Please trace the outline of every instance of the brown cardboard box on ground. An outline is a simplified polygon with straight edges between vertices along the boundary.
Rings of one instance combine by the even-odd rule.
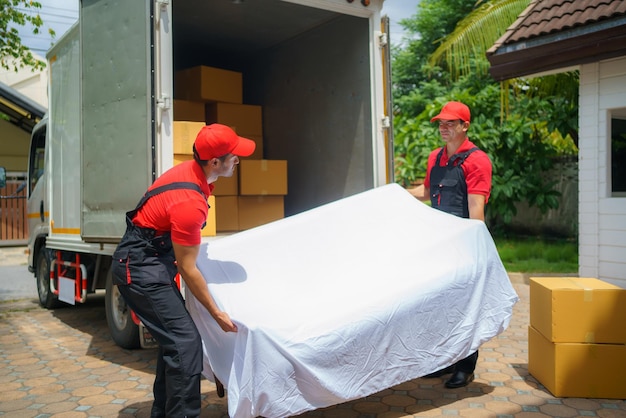
[[[173,117],[174,121],[186,121],[205,122],[205,103],[200,101],[200,102],[184,100],[178,100],[174,99],[173,102]]]
[[[278,220],[284,217],[284,196],[238,196],[239,230],[244,230],[252,228],[274,221]]]
[[[256,160],[242,159],[239,165],[239,195],[287,195],[287,160]]]
[[[530,324],[550,341],[554,342],[626,344],[626,290],[606,282],[593,278],[561,277],[530,277]]]
[[[215,209],[216,219],[217,232],[230,232],[239,230],[239,223],[238,200],[238,196],[215,196],[216,205]]]
[[[205,126],[205,122],[203,122],[173,121],[173,154],[182,154],[193,155],[193,144],[199,131]]]
[[[256,105],[225,103],[208,103],[206,106],[205,120],[207,124],[218,123],[230,126],[234,126],[237,133],[243,137],[256,136],[260,136],[263,134],[262,125],[262,107]]]
[[[242,89],[242,73],[218,68],[203,66],[197,66],[188,69],[176,71],[175,76],[175,99],[209,102],[242,103],[243,98]]]
[[[214,210],[216,207],[216,201],[215,196],[209,196],[208,203],[210,207],[208,213],[207,219],[205,227],[201,230],[201,236],[204,237],[216,236],[216,211]]]
[[[528,371],[556,397],[626,399],[626,345],[608,344],[574,343],[555,343],[550,341],[535,328],[529,325],[528,336]]]

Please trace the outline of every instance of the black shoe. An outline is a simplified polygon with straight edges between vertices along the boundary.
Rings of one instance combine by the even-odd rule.
[[[445,383],[445,388],[458,388],[463,387],[467,385],[474,380],[474,373],[468,373],[461,371],[457,370]]]
[[[449,374],[454,372],[454,365],[452,365],[445,368],[423,376],[423,378],[436,378],[441,377],[444,375]]]
[[[223,398],[225,395],[225,390],[223,384],[219,380],[213,373],[213,375],[215,382],[217,394],[219,398]]]

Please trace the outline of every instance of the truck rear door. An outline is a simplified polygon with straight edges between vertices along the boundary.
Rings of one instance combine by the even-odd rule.
[[[81,74],[81,191],[82,196],[81,229],[82,239],[87,242],[116,242],[122,236],[125,228],[124,217],[125,212],[134,208],[142,195],[155,178],[155,154],[157,150],[155,136],[154,45],[154,2],[149,0],[81,0],[80,12]]]
[[[385,108],[383,125],[387,128],[384,130],[385,140],[386,172],[386,183],[395,182],[394,155],[393,118],[392,78],[391,71],[391,53],[390,30],[390,20],[388,16],[381,17],[381,49],[383,73],[383,85]]]

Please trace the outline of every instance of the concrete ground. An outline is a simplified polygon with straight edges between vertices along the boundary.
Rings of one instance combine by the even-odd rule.
[[[124,350],[115,345],[109,336],[104,313],[104,298],[98,294],[84,305],[50,311],[37,306],[36,293],[32,297],[0,301],[0,417],[70,418],[89,417],[150,417],[156,350]],[[579,417],[626,417],[626,400],[609,399],[558,398],[551,395],[528,371],[529,285],[524,275],[512,275],[512,281],[521,301],[516,304],[511,323],[507,331],[481,346],[475,381],[466,387],[452,390],[444,388],[442,378],[412,380],[364,398],[306,413],[301,417],[352,418],[384,418],[449,416],[502,418]],[[219,398],[212,383],[202,380],[202,417],[227,417],[227,397]],[[0,248],[0,267],[23,262],[23,256]]]

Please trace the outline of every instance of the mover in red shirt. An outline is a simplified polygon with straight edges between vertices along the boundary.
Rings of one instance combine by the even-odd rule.
[[[154,401],[150,417],[198,417],[201,411],[200,384],[202,368],[202,342],[194,323],[184,305],[184,301],[174,280],[176,273],[180,274],[187,288],[206,309],[225,332],[236,332],[237,328],[227,313],[219,309],[209,292],[204,278],[196,266],[201,240],[201,230],[206,221],[209,208],[207,202],[218,176],[231,177],[240,158],[254,153],[255,144],[252,140],[240,137],[229,127],[218,123],[202,127],[193,144],[194,160],[181,163],[162,174],[149,188],[135,209],[126,214],[127,230],[113,256],[113,280],[128,305],[138,316],[159,344],[159,350],[154,387]]]
[[[431,123],[438,119],[440,136],[444,142],[443,146],[431,152],[428,159],[426,177],[423,185],[407,190],[414,196],[423,201],[430,200],[432,207],[461,217],[484,221],[485,207],[491,190],[492,165],[488,155],[474,145],[467,137],[471,117],[469,107],[459,102],[448,102],[437,116],[432,118]],[[474,372],[478,357],[478,350],[467,357],[448,367],[430,374],[424,377],[438,377],[451,373],[453,374],[445,383],[446,388],[456,388],[465,386],[474,380]]]

